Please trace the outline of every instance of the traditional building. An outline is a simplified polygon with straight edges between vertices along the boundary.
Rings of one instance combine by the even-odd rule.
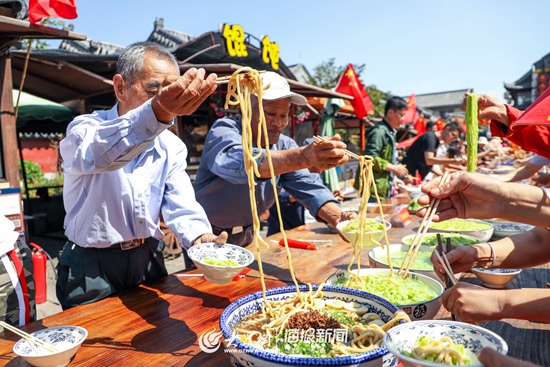
[[[446,119],[457,117],[464,117],[464,111],[461,110],[465,94],[473,92],[472,88],[457,90],[433,93],[421,94],[416,94],[416,104],[418,109],[422,112],[427,109],[425,114],[429,117],[434,113],[436,118],[439,117]]]
[[[524,110],[531,105],[538,96],[548,87],[550,79],[550,52],[532,65],[529,71],[528,71],[516,81],[511,83],[504,83],[504,86],[507,92],[505,96],[515,107]]]

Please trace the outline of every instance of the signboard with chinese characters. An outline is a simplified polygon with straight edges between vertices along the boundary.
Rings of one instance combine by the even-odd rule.
[[[223,26],[222,35],[225,40],[226,52],[233,57],[245,57],[249,56],[247,48],[247,38],[242,26],[237,24],[233,25],[226,23]],[[279,47],[276,41],[272,43],[269,36],[264,36],[261,41],[261,58],[264,63],[270,65],[275,70],[279,70],[279,63],[280,59],[279,54]]]

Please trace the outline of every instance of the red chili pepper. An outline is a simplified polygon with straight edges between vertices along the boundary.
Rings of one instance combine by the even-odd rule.
[[[233,278],[233,281],[237,281],[245,277],[246,274],[252,270],[251,268],[245,268],[238,274]]]
[[[317,250],[316,246],[312,243],[287,238],[288,246],[290,247],[303,249],[310,250]],[[279,241],[279,245],[284,246],[285,246],[283,238]]]

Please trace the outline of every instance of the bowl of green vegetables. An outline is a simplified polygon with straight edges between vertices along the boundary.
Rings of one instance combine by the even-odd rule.
[[[338,223],[337,230],[354,246],[359,232],[360,237],[359,240],[363,249],[372,248],[378,245],[380,240],[384,237],[384,225],[387,232],[391,227],[390,221],[383,221],[379,219],[373,219],[369,218],[365,220],[362,227],[362,231],[359,231],[360,222],[360,218],[349,220]]]
[[[242,247],[230,244],[204,243],[193,246],[187,250],[188,256],[203,274],[206,280],[214,283],[223,284],[229,282],[245,268],[254,261],[254,256],[250,251]]]
[[[441,307],[441,296],[444,291],[444,288],[441,282],[425,275],[412,272],[408,273],[406,280],[397,274],[398,268],[395,268],[392,273],[390,269],[372,268],[362,268],[359,270],[355,269],[350,272],[346,270],[334,274],[327,279],[326,283],[330,285],[342,286],[367,292],[385,299],[407,313],[412,321],[433,319]]]
[[[440,222],[432,222],[429,226],[429,232],[446,232],[457,233],[478,238],[483,242],[488,241],[493,236],[494,228],[491,223],[485,221],[474,219],[460,219],[456,218]]]

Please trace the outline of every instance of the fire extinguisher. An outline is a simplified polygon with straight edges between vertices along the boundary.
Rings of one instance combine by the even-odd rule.
[[[35,300],[37,304],[42,303],[46,301],[46,273],[47,255],[42,248],[33,242],[28,243],[32,248],[32,257],[34,274],[35,288]]]

